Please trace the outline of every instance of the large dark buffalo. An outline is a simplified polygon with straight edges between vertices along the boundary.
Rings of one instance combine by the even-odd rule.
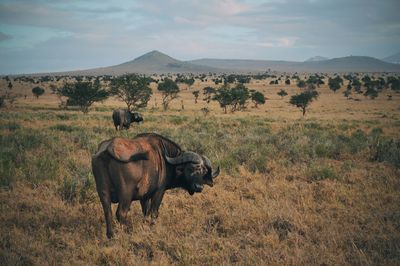
[[[111,238],[113,234],[112,225],[111,203],[119,203],[116,214],[118,221],[122,224],[126,223],[126,217],[132,201],[140,199],[143,215],[151,218],[152,224],[157,217],[160,205],[166,190],[179,187],[188,191],[190,195],[203,190],[204,184],[213,186],[213,180],[220,172],[219,167],[213,172],[210,160],[206,157],[190,151],[184,151],[174,142],[162,136],[152,133],[139,134],[133,139],[115,138],[101,142],[98,151],[92,158],[92,170],[95,178],[97,191],[104,211],[107,229],[107,237]]]
[[[138,123],[144,120],[141,114],[136,112],[131,112],[127,110],[119,109],[115,110],[114,109],[112,116],[114,124],[116,130],[129,129],[131,123],[136,122]]]

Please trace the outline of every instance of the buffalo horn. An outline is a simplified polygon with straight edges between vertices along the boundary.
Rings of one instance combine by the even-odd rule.
[[[207,157],[203,155],[203,157],[202,155],[205,164],[207,168],[212,170],[211,161],[207,158],[209,157]],[[213,172],[212,173],[212,178],[214,178],[218,176],[220,172],[220,168],[219,167]]]
[[[216,170],[212,173],[212,178],[213,178],[217,177],[220,173],[220,167],[218,166]]]
[[[207,168],[212,169],[211,162],[207,157],[203,155],[202,157],[205,165],[206,165]]]
[[[202,162],[202,157],[196,153],[195,152],[187,151],[177,157],[172,158],[167,156],[165,156],[167,162],[173,165],[176,165],[185,163],[190,162],[194,163],[199,164]]]

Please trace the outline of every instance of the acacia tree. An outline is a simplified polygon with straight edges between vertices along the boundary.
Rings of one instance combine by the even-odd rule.
[[[98,78],[93,82],[86,82],[80,81],[73,83],[67,83],[58,91],[62,96],[67,97],[66,106],[78,106],[80,110],[84,113],[88,113],[90,106],[95,102],[102,101],[106,99],[109,94],[106,90],[102,88],[102,87]]]
[[[247,87],[245,87],[241,82],[234,87],[230,90],[231,98],[231,104],[232,106],[231,111],[234,112],[238,110],[242,110],[246,108],[247,103],[250,98],[250,93]]]
[[[282,89],[277,93],[280,97],[281,95],[281,99],[282,98],[287,95],[289,94],[283,89]]]
[[[400,78],[392,78],[390,81],[390,83],[389,82],[389,80],[387,84],[389,84],[390,84],[390,88],[394,91],[399,92],[400,90]]]
[[[199,90],[196,90],[191,93],[194,95],[195,99],[195,104],[197,104],[197,102],[199,95]]]
[[[146,107],[149,100],[152,94],[152,91],[149,86],[150,78],[143,77],[133,74],[131,75],[127,75],[121,76],[112,80],[111,85],[111,94],[115,95],[123,101],[124,101],[127,106],[128,111],[134,110]]]
[[[4,90],[0,90],[0,108],[5,107],[7,102],[11,105],[15,102],[15,101],[20,95],[12,92],[13,85],[11,82],[11,81],[7,75],[6,77],[2,78],[9,82],[7,88],[3,91]]]
[[[320,85],[323,85],[324,83],[324,82],[321,77],[316,74],[317,75],[312,75],[308,77],[309,78],[305,81],[306,83],[308,88],[313,88],[318,87],[319,89]]]
[[[43,95],[45,91],[44,89],[38,86],[34,87],[32,90],[32,92],[38,100],[39,96]]]
[[[348,99],[350,99],[351,93],[351,89],[347,89],[347,90],[343,92],[343,95]]]
[[[211,100],[213,96],[216,92],[216,89],[212,87],[208,86],[204,88],[203,89],[203,95],[206,97],[202,100],[205,101],[207,102],[207,105]]]
[[[172,80],[168,78],[165,78],[164,81],[158,84],[158,89],[162,94],[162,99],[163,109],[166,110],[167,110],[170,102],[175,99],[179,97],[178,94],[180,90],[179,89],[178,85]]]
[[[178,74],[178,76],[175,80],[176,83],[181,83],[186,84],[188,85],[188,89],[190,89],[193,84],[194,84],[195,80],[193,77],[188,78],[182,75]]]
[[[305,115],[307,106],[315,99],[318,97],[318,92],[314,90],[308,90],[298,94],[297,94],[291,97],[290,102],[290,104],[294,105],[302,109],[303,116]]]
[[[343,84],[343,79],[338,76],[336,76],[336,77],[332,79],[333,78],[329,78],[328,81],[328,85],[330,89],[331,90],[335,93],[336,91],[340,89]]]
[[[353,89],[354,87],[355,92],[360,93],[358,94],[362,93],[361,89],[361,85],[362,85],[360,81],[358,80],[360,79],[355,78],[352,80],[352,84],[351,82]]]
[[[190,89],[192,85],[193,85],[195,81],[194,78],[188,78],[190,79],[186,79],[184,83],[188,85],[188,89]]]
[[[266,99],[263,93],[262,93],[258,91],[252,91],[251,96],[251,98],[252,102],[256,105],[253,107],[258,108],[259,103],[260,104],[265,104],[266,100]]]
[[[216,90],[214,95],[211,99],[217,101],[220,105],[220,106],[224,111],[225,115],[227,112],[227,108],[232,102],[232,96],[228,87],[229,86],[224,86]]]
[[[369,99],[375,99],[378,95],[378,91],[380,87],[379,86],[379,82],[374,80],[375,81],[370,81],[370,82],[365,84],[366,88],[365,93],[364,91],[364,96],[369,97],[371,98]]]
[[[303,88],[306,87],[306,82],[305,81],[300,79],[299,81],[298,79],[297,85],[299,88]]]

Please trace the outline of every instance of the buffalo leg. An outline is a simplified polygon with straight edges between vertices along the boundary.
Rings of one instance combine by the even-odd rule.
[[[142,208],[142,212],[144,216],[145,217],[149,216],[150,212],[148,211],[150,211],[150,207],[151,201],[150,199],[144,199],[140,200],[140,203]]]
[[[106,223],[107,237],[109,238],[113,237],[112,224],[111,201],[110,192],[108,189],[110,186],[109,182],[109,178],[107,174],[107,170],[105,169],[104,164],[100,158],[97,158],[92,161],[92,168],[96,183],[96,187],[103,209]]]
[[[109,193],[102,193],[102,195],[99,194],[100,200],[102,205],[105,217],[106,223],[106,227],[107,233],[106,233],[108,238],[112,238],[113,237],[112,224],[112,218],[111,205],[111,201]]]
[[[163,198],[164,194],[165,191],[161,190],[161,191],[156,192],[151,199],[150,211],[151,219],[151,224],[154,225],[158,216],[159,210],[160,205]]]
[[[119,193],[118,198],[119,196],[119,202],[118,207],[116,212],[117,220],[122,224],[126,225],[127,223],[127,214],[129,210],[131,203],[131,195],[130,195],[127,193]]]

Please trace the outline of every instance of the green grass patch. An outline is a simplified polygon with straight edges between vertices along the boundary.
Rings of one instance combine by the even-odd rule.
[[[306,176],[309,180],[314,181],[320,181],[329,179],[330,180],[334,180],[338,179],[338,175],[334,169],[331,166],[327,165],[312,165],[306,172]]]
[[[7,122],[9,123],[1,124],[0,125],[0,130],[4,130],[13,131],[17,130],[21,128],[21,125],[19,123],[13,122]]]
[[[62,124],[57,124],[55,125],[54,125],[48,128],[52,129],[50,130],[55,130],[65,132],[70,132],[77,131],[81,130],[81,128],[77,126]]]

